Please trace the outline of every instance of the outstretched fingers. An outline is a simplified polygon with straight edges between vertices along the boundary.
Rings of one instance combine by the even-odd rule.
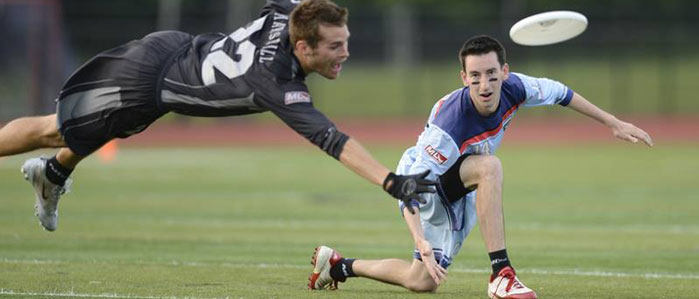
[[[636,144],[639,140],[646,144],[647,146],[652,147],[653,143],[652,139],[648,133],[632,124],[623,122],[621,122],[621,125],[615,128],[614,132],[616,137],[623,140]]]
[[[429,192],[430,193],[435,193],[436,191],[435,189],[430,187],[431,186],[436,186],[437,182],[432,180],[424,179],[429,175],[430,171],[431,170],[427,170],[417,175],[416,180],[415,178],[416,184],[416,192],[419,193]]]
[[[446,280],[447,270],[445,269],[440,265],[436,263],[433,258],[433,262],[428,267],[428,271],[433,279],[437,285],[439,285]]]
[[[637,141],[639,140],[632,135],[628,134],[623,134],[618,137],[624,140],[635,144],[635,143],[639,142]]]
[[[620,138],[633,143],[636,144],[639,140],[646,144],[647,146],[651,147],[653,146],[653,142],[650,136],[644,131],[638,128],[633,128],[636,129],[629,133],[620,135]]]
[[[406,208],[410,213],[414,215],[415,213],[413,206],[410,203],[410,201],[406,202],[404,202],[404,204]]]
[[[419,184],[416,187],[415,193],[434,193],[437,191],[433,188],[429,186],[432,185],[436,185],[436,183],[434,184],[425,185]]]
[[[437,285],[441,285],[441,284],[446,278],[447,271],[440,265],[436,261],[433,255],[431,248],[424,248],[419,250],[424,264],[430,276]],[[429,244],[426,245],[429,246]]]
[[[643,130],[639,128],[638,131],[639,131],[637,137],[638,138],[642,140],[647,146],[652,147],[654,144],[650,135]]]
[[[439,279],[439,283],[445,282],[447,274],[448,273],[446,269],[444,268],[439,264],[435,264],[436,266],[436,272],[437,276]]]

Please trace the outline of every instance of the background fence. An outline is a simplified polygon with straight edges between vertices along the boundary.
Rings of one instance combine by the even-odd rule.
[[[699,114],[699,104],[694,99],[693,88],[698,77],[699,20],[694,13],[699,7],[699,1],[658,1],[612,0],[600,1],[524,0],[475,1],[440,0],[381,1],[336,0],[350,9],[350,59],[346,65],[340,80],[330,82],[313,75],[308,81],[319,108],[334,117],[400,117],[425,116],[434,102],[444,94],[459,87],[457,52],[464,40],[476,34],[490,34],[501,40],[508,50],[508,59],[513,71],[556,79],[565,83],[602,107],[621,114],[654,114],[691,116]],[[53,101],[62,83],[76,67],[94,54],[157,30],[177,29],[194,34],[213,31],[230,32],[254,18],[265,3],[261,0],[0,0],[0,123],[21,115],[52,113],[54,109]],[[508,37],[509,27],[520,18],[542,11],[558,9],[576,10],[585,14],[591,22],[587,31],[577,38],[561,44],[541,47],[524,47],[513,44]],[[546,115],[548,109],[535,110],[524,115]]]

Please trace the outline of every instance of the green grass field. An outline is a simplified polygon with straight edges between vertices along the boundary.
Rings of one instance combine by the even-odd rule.
[[[172,149],[123,149],[116,163],[104,165],[95,158],[88,159],[74,175],[74,190],[61,201],[59,230],[52,233],[42,231],[33,215],[33,193],[18,171],[27,155],[0,159],[0,297],[13,298],[98,297],[125,298],[485,298],[489,262],[477,227],[450,268],[448,282],[435,294],[413,294],[401,288],[363,279],[352,279],[333,292],[310,292],[306,288],[310,257],[316,244],[335,246],[344,256],[375,259],[393,257],[411,259],[412,242],[394,201],[376,187],[363,181],[311,146],[298,148]],[[652,149],[618,143],[611,145],[535,147],[505,146],[499,153],[505,168],[505,204],[508,250],[522,280],[543,298],[696,298],[699,275],[699,202],[696,190],[699,165],[698,144],[659,144]],[[394,166],[402,149],[371,147],[371,151],[385,164]]]

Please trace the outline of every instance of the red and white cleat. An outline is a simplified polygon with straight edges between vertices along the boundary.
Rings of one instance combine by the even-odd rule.
[[[490,281],[488,287],[488,298],[509,299],[536,299],[537,297],[535,292],[524,285],[516,276],[514,269],[508,266],[502,269],[497,276],[491,275]]]
[[[330,274],[330,269],[342,258],[340,254],[331,248],[324,246],[317,246],[312,257],[311,263],[314,267],[313,273],[309,277],[309,281],[308,288],[314,290],[319,290],[326,289],[333,290],[337,288],[338,281],[333,280]]]

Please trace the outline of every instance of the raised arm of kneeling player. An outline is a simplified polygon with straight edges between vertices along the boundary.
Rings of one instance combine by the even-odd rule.
[[[630,123],[622,121],[617,118],[613,115],[601,109],[588,101],[582,96],[576,93],[573,96],[567,107],[568,107],[597,121],[605,125],[612,130],[613,135],[618,138],[629,142],[636,143],[640,140],[648,146],[653,146],[653,142],[649,134],[648,134],[643,130]]]

